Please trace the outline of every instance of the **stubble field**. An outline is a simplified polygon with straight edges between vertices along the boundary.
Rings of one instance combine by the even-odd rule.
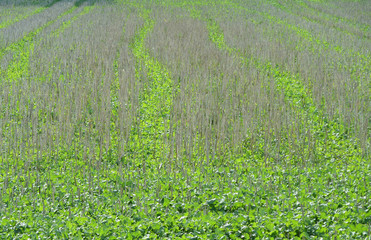
[[[0,239],[344,239],[370,239],[371,231],[371,5],[367,0],[314,1],[256,0],[179,0],[175,1],[85,0],[72,1],[56,0],[0,0]]]

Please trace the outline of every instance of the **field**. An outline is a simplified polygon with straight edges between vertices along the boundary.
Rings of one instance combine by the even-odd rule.
[[[161,1],[105,0],[0,0],[0,239],[371,239],[371,5],[369,0],[306,0],[300,1],[278,0],[165,0]]]

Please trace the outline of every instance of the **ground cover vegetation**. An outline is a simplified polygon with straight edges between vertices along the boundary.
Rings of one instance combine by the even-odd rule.
[[[61,0],[15,1],[1,0],[0,8],[0,238],[5,239],[253,239],[368,239],[371,235],[371,164],[370,160],[371,110],[371,13],[368,1],[343,0],[339,1],[227,0],[171,1],[88,0],[68,1]]]

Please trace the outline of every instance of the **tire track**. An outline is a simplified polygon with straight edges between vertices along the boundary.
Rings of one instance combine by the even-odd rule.
[[[136,77],[140,82],[143,78],[144,74],[148,76],[148,82],[143,82],[142,87],[143,91],[139,94],[139,101],[138,124],[137,128],[132,129],[130,138],[132,143],[139,142],[139,144],[133,144],[129,147],[138,154],[137,159],[143,159],[142,165],[144,173],[147,167],[153,167],[161,162],[157,160],[163,157],[163,153],[169,151],[163,142],[164,137],[166,133],[165,123],[167,122],[172,108],[174,92],[172,79],[170,74],[164,65],[163,65],[153,57],[151,57],[148,50],[145,46],[144,41],[149,32],[154,28],[155,21],[149,17],[150,11],[142,10],[141,16],[144,21],[143,27],[139,29],[132,42],[131,47],[136,63]]]

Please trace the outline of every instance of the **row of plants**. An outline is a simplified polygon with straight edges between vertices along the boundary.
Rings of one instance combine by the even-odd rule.
[[[356,82],[358,86],[359,95],[363,97],[364,101],[369,96],[370,92],[366,90],[369,77],[369,73],[368,69],[370,64],[370,60],[364,52],[364,49],[361,51],[348,46],[322,39],[323,36],[319,37],[317,36],[309,30],[299,26],[289,23],[288,18],[283,19],[274,15],[275,13],[264,10],[268,7],[261,9],[255,5],[251,7],[240,3],[230,2],[223,2],[223,8],[215,8],[216,12],[210,14],[219,14],[224,12],[222,11],[231,11],[235,14],[243,16],[247,14],[251,17],[247,19],[259,28],[261,28],[263,22],[265,26],[272,26],[262,30],[267,37],[275,39],[281,43],[281,45],[292,45],[296,52],[301,52],[310,51],[313,56],[318,55],[317,59],[325,55],[331,56],[339,60],[335,61],[335,60],[322,63],[326,69],[333,69],[344,74],[349,74],[352,81]],[[208,3],[205,1],[191,3],[195,6],[201,6]],[[272,30],[277,28],[282,29],[281,31]],[[178,4],[179,6],[183,4]]]
[[[338,79],[342,82],[343,86],[352,87],[352,91],[357,92],[357,99],[361,99],[362,104],[361,108],[367,112],[367,101],[370,93],[367,84],[369,76],[367,69],[367,61],[363,63],[353,58],[351,62],[349,55],[344,61],[346,54],[336,53],[329,49],[325,49],[310,38],[307,38],[308,42],[303,41],[302,37],[290,39],[290,31],[286,32],[283,28],[279,33],[274,35],[273,30],[276,29],[276,19],[270,23],[275,25],[271,27],[260,27],[262,26],[259,21],[252,20],[252,22],[258,29],[263,28],[263,30],[259,30],[269,39],[276,38],[279,47],[287,45],[287,51],[292,51],[295,56],[295,63],[292,64],[291,71],[296,72],[301,71],[301,61],[308,59],[312,60],[314,63],[324,65],[321,67],[327,69],[328,72],[326,76],[322,76],[322,81],[317,80],[322,70],[318,69],[319,73],[312,71],[313,73],[302,72],[303,75],[306,75],[305,83],[309,89],[316,87],[316,84],[322,84],[329,77],[333,82],[337,75],[344,77]],[[342,98],[336,108],[338,115],[335,117],[340,117],[339,121],[344,122],[346,114],[353,114],[352,119],[357,119],[358,117],[352,113],[353,109],[360,107],[352,105],[355,103],[351,94],[348,95],[347,90],[344,89],[345,92],[337,96]],[[329,92],[331,95],[323,93],[321,98],[324,99],[319,101],[317,96],[316,105],[318,106],[322,105],[321,101],[325,100],[325,104],[331,103],[330,96],[332,96],[338,87],[333,83],[333,89]],[[359,135],[366,135],[361,137],[363,143],[369,134],[367,127],[362,130],[357,130]],[[353,129],[364,124],[357,120],[357,121],[351,123]],[[281,65],[286,63],[277,61],[272,63]],[[324,59],[323,55],[330,56],[328,60]],[[367,149],[367,145],[362,144],[363,149]],[[349,82],[340,79],[349,78]],[[333,106],[327,106],[329,110]],[[309,50],[311,53],[304,54]],[[359,66],[363,64],[363,68]],[[349,122],[345,124],[349,126]],[[333,60],[338,58],[338,61]],[[348,102],[353,100],[353,103]],[[346,116],[349,120],[350,117]]]
[[[313,44],[313,51],[318,51],[320,52],[329,49],[343,55],[348,58],[353,58],[356,60],[353,62],[357,64],[348,67],[352,67],[359,69],[361,73],[365,73],[369,72],[370,62],[370,57],[366,54],[355,50],[351,48],[345,49],[340,45],[333,43],[321,38],[314,35],[308,30],[296,25],[289,23],[286,19],[282,19],[267,12],[258,12],[258,14],[265,18],[269,23],[273,23],[279,25],[281,25],[292,33],[296,34],[302,38],[303,42],[308,41],[308,43]],[[254,13],[254,11],[250,9],[245,8],[240,5],[239,6],[235,6],[249,13]],[[347,67],[349,66],[344,65],[341,67]],[[348,71],[352,71],[352,69],[347,69]]]
[[[16,53],[18,52],[16,51],[22,52],[23,48],[25,48],[26,43],[31,42],[33,42],[33,39],[41,32],[46,28],[65,16],[70,14],[74,12],[76,9],[76,7],[71,7],[60,15],[56,17],[56,18],[49,21],[44,25],[27,33],[23,38],[17,41],[10,44],[4,48],[0,50],[0,57],[3,58],[5,54],[10,54],[14,53],[16,55],[20,55]],[[23,51],[26,52],[28,51]]]
[[[20,40],[10,45],[2,51],[3,55],[10,54],[16,55],[1,74],[6,81],[2,82],[4,91],[10,90],[9,94],[10,98],[18,99],[18,107],[9,109],[4,106],[1,117],[3,119],[9,119],[9,111],[11,111],[10,121],[2,122],[1,129],[2,146],[1,157],[2,164],[1,171],[1,179],[3,184],[1,188],[1,207],[2,223],[1,234],[3,238],[46,237],[50,237],[50,231],[54,232],[52,226],[41,224],[47,222],[52,215],[46,216],[46,212],[56,210],[57,204],[50,207],[50,203],[59,198],[56,193],[57,184],[51,189],[47,188],[45,192],[41,186],[45,180],[52,181],[60,178],[49,170],[54,167],[43,165],[49,162],[51,156],[55,156],[54,149],[49,149],[45,146],[41,147],[38,141],[41,133],[47,127],[42,123],[51,116],[46,116],[39,110],[41,104],[29,100],[34,97],[30,96],[28,102],[24,102],[23,92],[31,91],[36,96],[38,90],[33,86],[27,86],[27,82],[37,81],[41,83],[46,82],[53,73],[51,68],[47,75],[36,76],[30,65],[34,57],[34,50],[44,41],[49,41],[57,39],[80,18],[93,10],[95,6],[83,7],[81,11],[78,7],[73,6],[43,26],[31,32]],[[36,110],[36,124],[34,119],[29,119],[27,115],[21,115],[26,108]],[[53,29],[46,35],[42,35],[49,25]],[[56,230],[56,236],[63,237],[63,231]],[[64,161],[63,153],[57,158]],[[19,131],[13,129],[20,129],[24,134],[19,136]],[[26,121],[30,128],[24,129]],[[66,184],[64,178],[62,185]],[[53,66],[51,61],[48,66]],[[26,86],[21,91],[21,86]],[[50,194],[48,199],[45,194]],[[9,106],[12,101],[8,101]],[[24,168],[24,174],[21,173]]]
[[[360,17],[358,16],[354,16],[352,17],[346,14],[343,13],[346,12],[344,13],[348,12],[343,10],[338,13],[333,10],[339,10],[339,9],[335,2],[328,2],[321,6],[319,6],[314,2],[300,2],[299,5],[309,10],[310,11],[316,11],[323,15],[326,20],[331,21],[339,21],[343,23],[347,24],[351,26],[356,26],[360,29],[365,33],[367,33],[370,29],[369,25],[364,23],[364,22],[357,21],[357,17]],[[366,9],[362,9],[362,4],[361,4],[354,8],[355,12],[356,11],[360,9],[365,10]],[[342,3],[346,3],[352,6],[352,2],[346,2],[346,1]],[[367,15],[367,9],[364,13],[362,10],[362,15],[365,14]],[[356,4],[358,4],[357,1]]]
[[[344,33],[357,38],[361,38],[370,39],[368,28],[369,29],[368,25],[358,23],[345,18],[334,15],[328,14],[325,12],[316,10],[312,8],[306,3],[304,1],[300,2],[286,3],[278,1],[269,1],[272,5],[281,9],[293,15],[295,15],[306,20],[306,21],[320,24]],[[334,22],[341,22],[335,25]],[[301,11],[304,7],[305,11]]]
[[[272,75],[278,91],[282,92],[285,97],[285,101],[289,103],[296,111],[300,112],[301,119],[305,121],[310,121],[307,131],[311,133],[314,141],[320,139],[322,134],[325,132],[328,138],[336,140],[332,142],[322,141],[317,142],[315,152],[320,151],[317,153],[313,153],[316,155],[315,159],[322,160],[321,156],[328,159],[332,156],[348,156],[350,160],[357,156],[360,157],[362,151],[350,137],[349,139],[346,135],[344,127],[336,121],[331,122],[330,120],[325,117],[321,110],[316,107],[312,100],[310,90],[303,85],[299,75],[295,75],[287,71],[282,70],[279,66],[273,66],[269,61],[263,62],[253,56],[244,56],[239,53],[238,49],[233,49],[226,45],[222,31],[215,21],[209,19],[208,26],[211,40],[220,48],[229,52],[229,54],[235,54],[245,62],[245,64],[254,64],[260,69],[267,72],[267,75]],[[310,159],[308,149],[305,149],[303,153]],[[289,156],[287,152],[282,155]],[[308,138],[306,141],[311,142]],[[333,143],[336,145],[329,146]],[[326,155],[324,151],[328,151]]]
[[[301,120],[308,121],[307,126],[307,131],[315,134],[312,139],[307,139],[308,144],[314,139],[316,147],[314,151],[319,151],[314,158],[318,160],[322,164],[326,162],[336,162],[337,167],[339,163],[338,160],[341,160],[340,165],[352,165],[360,170],[365,168],[370,169],[366,159],[362,158],[362,151],[357,145],[351,137],[346,135],[344,128],[339,122],[327,119],[320,109],[317,109],[310,96],[310,91],[302,85],[299,75],[295,75],[287,71],[282,70],[279,66],[274,66],[269,62],[262,62],[252,56],[247,56],[241,55],[238,49],[234,49],[226,45],[222,31],[215,21],[208,19],[208,26],[210,38],[219,48],[226,51],[230,54],[234,54],[248,64],[254,64],[263,71],[267,71],[267,75],[273,75],[273,78],[276,83],[277,91],[282,91],[285,97],[286,101],[290,103],[295,110],[300,112]],[[290,141],[284,142],[281,154],[286,157],[290,156],[289,161],[300,156],[296,153],[294,157],[289,155],[290,150]],[[311,159],[309,152],[310,145],[306,145],[303,150],[304,155],[309,154],[303,158]],[[368,225],[364,224],[362,228],[367,229]],[[331,142],[327,141],[327,138],[335,140]],[[288,150],[286,153],[284,149]]]
[[[47,36],[44,27],[27,40],[33,44],[31,48],[24,44],[14,45],[6,51],[19,53],[20,57],[10,65],[28,78],[12,77],[9,71],[0,73],[9,81],[4,86],[0,100],[10,107],[19,103],[19,108],[10,114],[6,109],[2,112],[4,119],[15,121],[14,125],[2,124],[1,139],[10,139],[11,144],[1,144],[0,211],[2,238],[21,238],[187,239],[232,239],[365,238],[370,232],[370,166],[360,147],[339,120],[326,116],[326,105],[319,107],[314,101],[311,89],[299,73],[293,73],[270,60],[230,45],[226,40],[237,36],[226,36],[215,13],[228,4],[228,12],[238,7],[226,2],[194,1],[145,2],[115,1],[114,5],[108,5],[86,7],[70,17],[69,21],[55,26]],[[26,130],[29,119],[32,123],[29,139]],[[245,124],[250,117],[256,126]],[[37,66],[45,62],[48,68]],[[54,55],[48,58],[50,50]],[[6,95],[10,88],[13,92]]]
[[[290,101],[291,100],[295,100],[296,97],[301,100],[304,99],[304,102],[302,106],[300,102],[301,101],[294,101],[293,105],[298,104],[300,105],[295,107],[302,113],[300,114],[307,114],[306,110],[310,109],[308,110],[310,117],[312,117],[316,116],[316,119],[319,120],[321,116],[318,116],[319,113],[314,110],[313,102],[312,104],[310,98],[311,97],[307,97],[306,92],[303,87],[300,83],[298,79],[293,79],[290,73],[282,73],[278,67],[274,70],[276,71],[276,75],[275,76],[278,81],[290,81],[290,83],[294,83],[293,86],[297,88],[295,88],[288,91],[284,89],[278,89],[281,90],[286,91],[290,94],[287,94]],[[340,233],[336,230],[342,226],[346,226],[340,221],[334,224],[336,225],[339,224],[337,228],[336,226],[334,232],[323,230],[326,228],[319,229],[318,228],[316,233],[308,231],[307,229],[298,227],[300,228],[292,232],[292,236],[298,235],[305,236],[312,236],[317,235],[321,236],[321,235],[325,236],[327,234],[334,234],[338,236],[355,236],[358,234],[364,234],[367,230],[367,226],[368,226],[365,221],[363,225],[357,225],[358,220],[356,220],[353,224],[354,227],[349,227],[345,230]],[[308,177],[308,179],[315,179],[318,181],[316,182],[321,182],[323,172],[329,171],[329,170],[333,169],[334,165],[331,164],[339,165],[337,164],[339,164],[335,159],[338,157],[332,158],[335,155],[332,155],[331,151],[328,151],[328,156],[324,158],[320,158],[319,163],[320,166],[326,165],[325,170],[324,169],[320,169],[320,170],[315,167],[310,167],[305,169],[305,171],[311,171],[315,172],[315,174],[320,179],[318,179],[314,177]],[[343,159],[346,161],[350,159],[354,161],[351,165],[357,169],[356,172],[360,170],[369,169],[365,163],[361,158],[359,150],[358,149],[354,147],[354,143],[350,140],[349,139],[345,141],[347,141],[349,146],[350,146],[351,151],[349,152],[355,152],[353,151],[359,152],[354,155],[349,156],[349,158]],[[260,236],[266,236],[270,234],[273,236],[277,237],[281,237],[285,236],[284,234],[280,235],[277,234],[281,231],[274,231],[274,227],[272,227],[272,232],[270,233],[266,232],[266,228],[261,226],[262,225],[256,224],[258,225],[253,225],[257,228],[252,227],[249,232],[254,234],[255,230],[258,234],[253,236],[257,236],[261,234]],[[221,34],[214,31],[211,35],[211,37],[215,42],[215,39],[222,39],[222,35]],[[216,198],[209,200],[205,201],[211,205],[218,202],[219,199],[222,202],[224,202],[217,197]],[[289,169],[290,174],[294,172],[301,170],[297,170],[297,163],[296,165],[295,163],[291,165],[295,167]],[[276,168],[270,173],[274,174],[278,174],[277,173],[285,170],[279,168],[279,167],[275,166]],[[243,158],[247,160],[247,159],[254,158],[258,158],[257,162],[258,161],[259,161],[259,156],[257,155],[252,156],[254,157],[248,156],[244,156]],[[208,180],[212,182],[213,177],[212,173],[208,173]],[[256,166],[249,168],[248,173],[253,173]],[[279,88],[284,88],[285,86],[290,87],[291,85],[278,84]],[[216,41],[219,46],[223,46],[223,41]],[[238,222],[234,222],[232,225],[231,223],[232,229],[234,224],[237,226],[242,223]],[[366,197],[367,194],[367,189],[366,186],[363,190],[363,191]],[[264,166],[264,168],[270,168],[266,166],[268,165],[258,165],[260,169]],[[334,122],[333,125],[335,125],[335,129],[339,126],[338,123]],[[327,210],[329,215],[331,215],[331,210],[326,208],[325,212]],[[322,133],[328,131],[321,131],[324,129],[319,129],[318,133]],[[216,26],[211,23],[210,27],[215,29]],[[266,176],[264,172],[263,170],[263,172],[259,172],[260,175]],[[336,192],[340,194],[341,190],[336,188]],[[345,156],[343,151],[338,156]],[[353,232],[358,226],[358,233]],[[340,150],[343,148],[337,147],[333,148],[335,149]],[[327,148],[327,146],[328,145],[323,142],[319,144],[322,145],[326,145]],[[287,198],[291,198],[287,195],[283,197],[283,199]],[[367,170],[362,174],[368,175]],[[309,193],[304,193],[305,191],[304,189],[303,196],[307,195]],[[364,219],[369,219],[366,217],[367,213],[365,211],[365,215],[366,214]],[[300,92],[301,89],[302,94],[298,94],[296,91]],[[210,237],[211,235],[206,234],[205,237]],[[192,15],[196,16],[200,14],[196,13]],[[235,237],[235,235],[228,236],[231,237]],[[329,229],[332,227],[328,227],[325,229]],[[366,205],[365,209],[369,208]],[[323,119],[327,122],[329,120]],[[242,183],[244,181],[243,177],[242,179]],[[270,69],[268,63],[268,69]],[[341,124],[340,126],[340,132],[341,130]],[[335,137],[338,134],[334,134]],[[323,150],[322,149],[321,146],[319,149]],[[321,174],[317,173],[321,171]],[[216,197],[219,194],[215,194]],[[285,220],[289,222],[291,221],[289,220]],[[229,49],[230,50],[231,49],[227,47],[227,49]],[[312,111],[310,110],[312,107]],[[260,158],[262,161],[263,159]],[[298,78],[297,75],[296,78]],[[305,215],[304,212],[303,215]],[[275,226],[274,223],[273,226]],[[237,231],[237,229],[234,230]],[[304,105],[304,110],[303,108]],[[338,170],[341,171],[343,170]],[[211,219],[213,218],[212,216]]]
[[[0,25],[0,29],[8,27],[15,23],[25,19],[33,15],[35,15],[45,10],[47,8],[45,7],[38,7],[40,8],[36,8],[34,11],[30,12],[26,12],[26,13],[9,16],[8,15],[8,19],[4,19],[3,15],[2,17],[2,21]]]
[[[68,20],[61,23],[59,27],[54,29],[46,37],[51,39],[56,37],[73,23],[77,19],[81,16],[88,13],[93,7],[87,7],[76,15],[73,14],[77,7],[72,7],[54,19],[50,21],[41,27],[31,32],[18,41],[11,44],[2,51],[2,56],[9,54],[13,56],[12,60],[8,64],[6,68],[0,72],[4,80],[2,83],[3,86],[10,86],[9,91],[10,96],[19,97],[20,92],[17,92],[17,86],[26,80],[32,77],[30,74],[30,61],[34,48],[43,40],[38,37],[43,30],[49,26],[53,26],[59,19]],[[22,122],[27,117],[19,115],[19,112],[21,107],[19,103],[16,108],[8,109],[2,113],[2,117],[6,118],[6,112],[10,111],[10,114],[13,116],[10,122],[3,123],[3,134],[11,134],[13,127],[21,126]],[[14,139],[4,139],[4,142],[11,146]],[[25,107],[32,107],[29,102]],[[16,154],[16,151],[11,151],[10,154]],[[47,76],[43,76],[40,81]],[[64,19],[66,16],[71,18]]]
[[[301,91],[299,90],[296,92],[301,92],[303,93],[296,97],[298,97],[298,101],[300,101],[303,106],[312,106],[313,109],[321,108],[321,105],[325,104],[327,104],[322,101],[323,102],[319,105],[318,103],[314,103],[312,99],[303,101],[299,98],[304,95],[308,93],[305,92],[309,91],[310,92],[313,84],[310,79],[305,81],[304,81],[303,77],[301,80],[297,80],[295,81],[302,82],[303,86],[300,86]],[[351,80],[359,82],[359,91],[363,91],[363,92],[362,94],[358,94],[359,96],[358,97],[365,100],[369,94],[364,92],[363,90],[364,90],[367,84],[363,81],[366,79],[362,79],[359,74],[353,74]],[[271,68],[273,69],[275,64],[281,64],[276,62],[271,62],[268,58],[268,62],[264,62],[265,60],[260,65],[264,66],[265,65],[271,66],[267,68]],[[195,7],[191,7],[190,9],[191,11],[191,15],[196,17],[201,15],[203,11],[196,11],[195,13]],[[284,74],[285,75],[290,75],[294,76],[291,78],[301,78],[300,75],[295,75],[289,72]],[[283,71],[281,70],[273,70],[271,74],[275,75],[275,71],[279,73]],[[260,23],[258,23],[253,19],[251,20],[258,28],[259,24]],[[339,127],[343,132],[347,132],[348,130],[347,129],[343,127]],[[313,46],[313,51],[318,51],[318,46],[314,46],[315,44]],[[218,13],[221,17],[222,13],[220,12],[212,12],[211,14]],[[199,2],[198,6],[202,6],[205,2]],[[222,48],[222,43],[218,42],[218,46]],[[333,121],[338,121],[342,122],[342,120],[341,119],[336,119]],[[250,9],[242,9],[245,11],[253,11]],[[256,61],[257,56],[254,56],[253,62]],[[271,37],[269,33],[266,33],[267,37]],[[352,63],[351,67],[353,68],[356,65]],[[279,68],[283,69],[287,66],[282,66]],[[194,1],[193,6],[197,5],[197,1],[196,4]],[[326,111],[326,106],[322,111]],[[235,6],[236,8],[240,8],[239,6]],[[296,46],[297,51],[299,51],[297,48],[299,46]],[[291,83],[290,85],[286,85],[288,86],[292,86]],[[232,49],[227,50],[230,52],[231,50]],[[249,59],[250,57],[251,56],[246,57]],[[367,73],[367,70],[365,70],[365,73]],[[322,116],[325,113],[321,113]],[[338,118],[339,116],[334,117]],[[308,105],[308,101],[310,102]],[[219,8],[217,11],[220,10]],[[326,66],[329,67],[331,66]],[[367,80],[367,75],[366,78]],[[318,110],[313,110],[316,111]]]
[[[309,127],[308,132],[312,132],[315,136],[312,138],[317,140],[315,149],[321,152],[312,159],[317,159],[321,166],[325,162],[337,165],[339,159],[344,164],[350,164],[359,169],[369,169],[367,162],[362,156],[362,151],[351,137],[346,134],[343,126],[337,121],[327,119],[321,109],[317,109],[310,96],[310,93],[301,82],[299,75],[295,75],[276,66],[274,67],[270,62],[262,62],[251,56],[244,56],[236,49],[231,48],[226,45],[221,30],[214,21],[209,20],[208,24],[210,32],[210,37],[216,44],[220,48],[228,52],[235,55],[247,64],[255,64],[269,75],[273,75],[277,87],[277,91],[282,91],[285,97],[286,101],[292,104],[294,109],[299,112],[300,119],[307,122],[306,126]],[[195,17],[200,17],[201,13],[191,7],[191,15]],[[305,146],[305,142],[311,142],[312,139],[306,139],[304,142],[304,147],[303,151],[308,153],[308,149],[312,149],[310,145]],[[286,142],[286,147],[282,146],[288,152],[292,151],[288,142]],[[288,159],[292,159],[300,155],[296,153]],[[311,159],[310,154],[304,157],[305,153],[302,158]],[[364,224],[362,229],[367,229],[368,224]],[[336,140],[329,142],[327,138]],[[283,156],[290,156],[290,155],[282,153]],[[263,143],[261,146],[267,145]]]

